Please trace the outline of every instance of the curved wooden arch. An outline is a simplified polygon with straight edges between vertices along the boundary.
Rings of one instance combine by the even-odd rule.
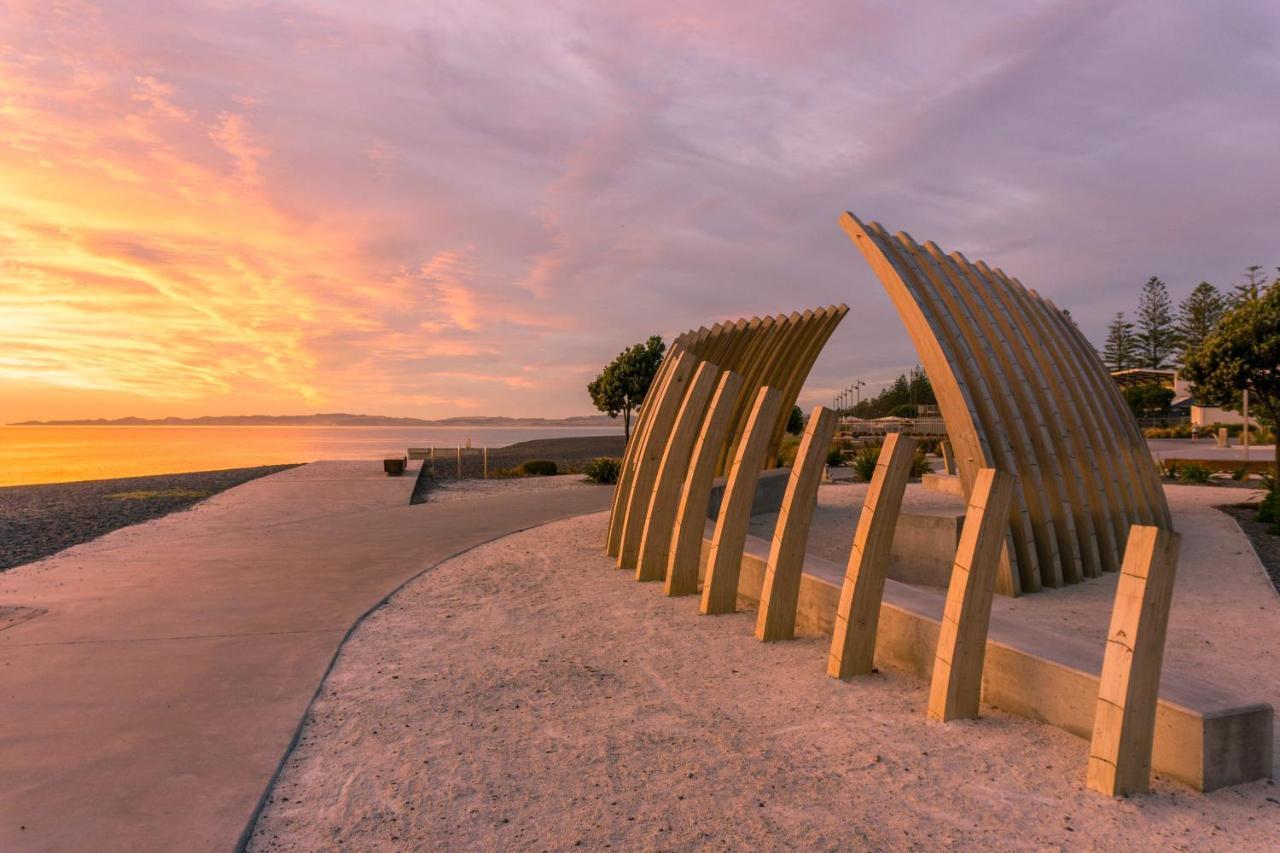
[[[1118,568],[1129,524],[1152,524],[1171,530],[1171,515],[1145,442],[1099,358],[1074,324],[1058,307],[1000,271],[928,242],[921,246],[903,231],[891,236],[879,223],[865,223],[846,211],[840,223],[883,284],[906,327],[935,390],[966,495],[972,494],[976,470],[989,466],[1014,474],[1018,479],[997,589],[1010,594],[1069,583]]]

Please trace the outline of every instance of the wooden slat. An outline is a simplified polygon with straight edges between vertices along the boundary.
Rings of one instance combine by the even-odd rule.
[[[1113,519],[1117,503],[1114,466],[1105,463],[1087,419],[1092,416],[1092,406],[1079,407],[1063,380],[1063,363],[1058,352],[1058,341],[1045,338],[1047,330],[1041,328],[1025,308],[1020,287],[994,276],[984,263],[971,264],[957,251],[951,255],[970,272],[974,282],[999,309],[999,314],[1009,326],[1008,337],[1021,343],[1019,349],[1031,360],[1027,371],[1041,384],[1041,397],[1045,399],[1050,416],[1061,425],[1070,465],[1079,479],[1084,509],[1092,518],[1092,527],[1102,571],[1114,571],[1119,569],[1120,556]]]
[[[635,464],[645,427],[652,410],[654,400],[661,395],[677,356],[685,349],[681,344],[672,344],[658,369],[638,413],[620,465],[619,477],[613,493],[609,525],[606,538],[606,553],[613,558],[619,554],[627,506],[634,478]]]
[[[827,670],[829,675],[843,679],[869,674],[872,670],[878,622],[891,546],[916,445],[915,439],[898,434],[890,434],[882,447],[858,523],[837,609]]]
[[[742,376],[732,372],[725,372],[707,409],[691,459],[688,474],[683,483],[668,558],[664,592],[671,596],[695,594],[698,590],[699,565],[712,484],[720,450],[726,442],[733,406],[743,383]]]
[[[951,311],[957,316],[969,347],[987,357],[977,359],[987,381],[992,384],[992,395],[1001,418],[996,427],[1005,430],[1020,464],[1016,472],[1020,488],[1036,492],[1027,499],[1028,506],[1040,501],[1046,514],[1045,524],[1056,537],[1057,567],[1048,573],[1041,569],[1044,585],[1079,582],[1086,573],[1084,563],[1089,562],[1089,574],[1100,574],[1090,516],[1085,512],[1077,519],[1074,507],[1086,508],[1075,489],[1077,476],[1064,466],[1063,451],[1055,445],[1045,421],[1046,402],[1037,394],[1039,385],[1029,375],[1022,343],[1008,337],[991,301],[975,285],[973,269],[963,268],[933,243],[927,243],[921,251]],[[1089,527],[1084,541],[1077,527],[1081,522]]]
[[[1087,788],[1112,796],[1140,793],[1149,789],[1152,749],[1158,693],[1169,613],[1179,548],[1178,534],[1154,526],[1132,526],[1118,583],[1101,675],[1086,780]]]
[[[962,443],[983,447],[986,463],[965,465],[965,455],[957,456],[962,484],[966,495],[970,492],[979,467],[998,467],[1004,470],[1017,471],[1017,461],[1005,432],[991,428],[998,418],[991,400],[989,387],[983,382],[977,367],[975,354],[965,348],[945,308],[922,281],[923,275],[904,246],[877,223],[871,223],[866,227],[887,254],[894,258],[903,275],[902,281],[910,299],[919,306],[926,324],[926,333],[936,341],[947,356],[938,369],[955,377],[957,384],[966,390],[965,406],[974,431],[974,438],[966,437],[964,430],[954,431],[949,426],[948,433],[956,448]],[[1036,537],[1036,530],[1043,530],[1043,513],[1038,513],[1034,518],[1023,490],[1017,490],[1010,531],[1018,574],[1017,588],[1022,591],[1037,591],[1042,588],[1041,560],[1047,556],[1051,565],[1056,564],[1056,537],[1050,536]],[[938,399],[947,423],[951,424],[957,416],[954,405],[939,395]],[[1002,587],[1013,587],[1011,576]]]
[[[764,641],[793,639],[801,577],[807,543],[819,485],[835,428],[836,413],[820,405],[813,410],[806,426],[790,476],[776,525],[764,578],[756,628],[756,637]]]
[[[815,362],[833,333],[848,311],[848,305],[841,304],[821,309],[802,350],[795,357],[787,372],[783,387],[782,411],[786,416],[795,404]],[[788,417],[781,417],[771,438],[768,457],[775,460],[787,427]]]
[[[927,715],[943,722],[958,718],[977,718],[979,710],[983,669],[994,586],[1000,551],[1004,544],[1015,481],[1011,475],[992,469],[983,469],[979,473],[971,495],[950,579],[935,657]]]
[[[711,399],[719,381],[720,367],[705,360],[698,366],[681,403],[664,450],[649,502],[637,560],[636,581],[661,580],[665,578],[671,539],[681,489],[686,479],[692,451]]]
[[[644,440],[638,451],[630,496],[625,511],[622,538],[617,561],[620,568],[633,570],[637,564],[640,542],[644,526],[646,509],[651,495],[668,437],[689,383],[699,362],[696,356],[687,351],[678,355],[661,398],[657,400]]]
[[[735,609],[741,561],[756,486],[774,421],[780,408],[781,392],[766,385],[759,390],[730,471],[721,503],[710,550],[700,606],[702,614],[732,613]]]

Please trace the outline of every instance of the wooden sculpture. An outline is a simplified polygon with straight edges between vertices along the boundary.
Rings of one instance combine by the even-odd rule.
[[[800,443],[776,524],[761,593],[755,637],[764,641],[793,639],[805,551],[817,497],[817,491],[835,429],[836,415],[832,410],[819,406],[811,414]]]
[[[1118,582],[1101,674],[1086,779],[1087,788],[1112,796],[1145,792],[1149,787],[1151,760],[1161,670],[1179,546],[1178,534],[1160,528],[1135,525],[1131,529]]]
[[[958,718],[977,718],[979,710],[983,669],[994,587],[1000,551],[1005,541],[1014,482],[1011,475],[991,469],[981,469],[977,475],[956,553],[939,633],[928,705],[928,716],[944,722]]]
[[[915,439],[891,433],[882,447],[858,523],[837,609],[827,671],[830,676],[847,679],[872,672],[878,623],[892,541],[916,445]]]
[[[1058,308],[1004,273],[926,242],[922,247],[904,232],[892,236],[878,223],[865,224],[850,212],[840,222],[880,279],[904,323],[935,390],[965,494],[972,493],[979,469],[993,467],[1014,474],[1018,480],[1009,525],[1009,542],[997,576],[997,591],[1013,595],[1072,582],[1118,568],[1126,529],[1136,523],[1171,529],[1171,517],[1144,439],[1102,363],[1072,321]]]

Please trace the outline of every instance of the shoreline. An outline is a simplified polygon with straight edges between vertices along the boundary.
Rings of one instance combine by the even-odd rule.
[[[294,463],[203,471],[0,487],[0,572],[35,562],[118,529],[191,508],[211,496],[249,481],[296,467],[302,463]]]

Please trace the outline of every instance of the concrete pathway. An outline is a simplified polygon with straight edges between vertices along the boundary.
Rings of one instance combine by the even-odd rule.
[[[608,507],[609,488],[558,489],[553,502],[535,491],[493,495],[478,500],[407,506],[413,480],[385,478],[375,463],[321,462],[248,483],[184,512],[129,528],[0,576],[0,607],[34,608],[0,631],[0,850],[228,850],[236,847],[342,641],[357,620],[405,581],[452,555],[515,530]]]

